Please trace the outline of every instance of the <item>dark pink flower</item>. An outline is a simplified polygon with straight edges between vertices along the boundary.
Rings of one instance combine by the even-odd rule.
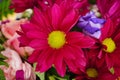
[[[85,71],[84,72],[80,71],[79,72],[78,74],[77,72],[76,80],[107,80],[105,79],[112,80],[116,80],[117,78],[118,77],[114,74],[113,74],[108,70],[106,65],[105,65],[103,60],[102,59],[99,63],[96,59],[98,58],[94,57],[96,58],[91,58],[89,55],[87,58],[87,64],[85,68]],[[87,55],[90,53],[85,54]]]
[[[56,68],[57,72],[62,76],[64,76],[66,71],[66,66],[68,66],[71,71],[75,72],[77,68],[78,64],[82,71],[83,69],[83,68],[86,64],[86,62],[82,48],[87,48],[91,47],[94,43],[94,40],[87,36],[79,32],[69,32],[71,28],[75,25],[78,20],[80,15],[78,13],[72,6],[70,10],[66,5],[66,7],[63,5],[67,4],[62,3],[61,5],[54,4],[52,8],[51,8],[43,14],[43,13],[38,10],[40,9],[34,8],[34,14],[30,22],[21,26],[22,30],[22,32],[17,32],[22,36],[18,39],[20,40],[20,45],[23,46],[29,46],[35,49],[35,50],[31,56],[29,57],[28,61],[32,63],[37,62],[37,65],[36,70],[42,72],[46,71],[47,70],[52,67],[52,65]],[[76,66],[75,64],[76,62]]]
[[[105,61],[108,68],[109,69],[114,68],[115,72],[115,74],[120,75],[120,68],[119,70],[120,65],[119,63],[120,57],[120,53],[119,55],[120,51],[120,31],[119,26],[116,26],[116,24],[114,24],[109,18],[103,27],[102,30],[102,34],[100,40],[98,40],[98,41],[94,47],[94,49],[91,49],[90,54],[94,56],[97,56],[100,60],[103,59],[105,60],[103,61]]]
[[[11,3],[10,8],[13,9],[14,7],[16,13],[17,12],[22,12],[26,10],[26,9],[33,8],[35,4],[34,1],[35,0],[11,0]]]
[[[16,80],[24,80],[24,71],[22,70],[17,70],[16,73]]]
[[[98,55],[99,58],[103,58],[105,61],[109,70],[111,68],[114,67],[115,73],[115,74],[120,75],[120,68],[119,70],[120,65],[119,62],[120,56],[119,51],[120,53],[120,41],[119,43],[120,37],[119,39],[120,35],[120,28],[119,30],[120,23],[119,25],[120,21],[120,7],[119,3],[120,5],[120,0],[97,0],[97,5],[100,12],[102,16],[102,17],[106,19],[106,23],[103,27],[102,30],[102,34],[100,39],[97,44],[100,44],[98,45],[97,45],[93,52],[95,52],[92,54],[96,53],[100,53]]]
[[[54,5],[55,3],[63,6],[63,9],[65,7],[70,9],[70,7],[73,8],[71,7],[76,8],[78,8],[80,12],[81,10],[83,14],[83,11],[85,14],[88,10],[87,6],[88,8],[88,1],[86,0],[80,0],[82,1],[76,0],[11,0],[11,4],[10,7],[11,9],[15,9],[15,12],[21,12],[25,11],[25,10],[30,8],[33,9],[35,7],[39,8],[40,10],[45,11]]]
[[[97,5],[101,14],[104,18],[111,18],[114,22],[115,24],[115,21],[117,25],[120,21],[120,9],[119,11],[120,7],[119,3],[120,5],[120,0],[97,0]]]

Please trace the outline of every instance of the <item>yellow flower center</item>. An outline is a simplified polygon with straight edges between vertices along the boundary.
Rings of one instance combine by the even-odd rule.
[[[113,38],[105,38],[107,39],[103,40],[102,44],[106,46],[106,49],[103,49],[105,52],[112,53],[116,48],[115,42],[111,39]]]
[[[58,49],[62,47],[63,47],[64,43],[65,45],[66,39],[65,38],[66,34],[64,32],[60,31],[52,31],[48,36],[48,42],[49,46],[53,48]]]
[[[88,68],[86,71],[86,72],[88,76],[88,77],[92,78],[96,78],[98,75],[98,73],[96,69],[92,68]]]

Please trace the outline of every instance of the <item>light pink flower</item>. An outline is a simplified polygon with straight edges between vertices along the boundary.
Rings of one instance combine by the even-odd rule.
[[[14,20],[9,22],[5,24],[2,24],[1,29],[2,32],[4,36],[8,39],[12,38],[16,33],[16,30],[20,30],[20,25],[28,21],[26,19],[22,19],[20,20]]]
[[[5,48],[7,49],[1,53],[9,59],[4,60],[8,63],[9,67],[4,66],[0,66],[0,67],[4,72],[6,80],[17,80],[15,79],[16,73],[16,71],[21,70],[25,71],[24,72],[24,79],[27,80],[35,80],[36,76],[35,78],[35,74],[31,66],[31,65],[26,62],[23,63],[20,57],[17,52],[9,48]]]
[[[17,38],[19,37],[17,33],[15,32],[19,30],[20,30],[20,25],[24,23],[28,22],[27,19],[20,19],[22,20],[11,21],[8,23],[2,25],[1,28],[3,35],[8,39],[5,44],[7,47],[10,47],[15,50],[22,56],[28,56],[32,53],[33,49],[29,47],[26,47],[22,48],[24,47],[19,47],[19,42]]]

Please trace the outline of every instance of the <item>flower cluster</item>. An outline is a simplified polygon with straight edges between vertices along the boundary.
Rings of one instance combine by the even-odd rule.
[[[10,9],[14,9],[14,12],[18,13],[22,13],[29,9],[30,9],[34,12],[27,18],[16,20],[5,20],[9,22],[3,23],[2,20],[0,25],[2,34],[6,39],[2,44],[5,49],[1,51],[1,55],[6,59],[2,58],[3,62],[7,65],[0,66],[0,68],[3,72],[5,76],[6,80],[37,80],[38,78],[42,80],[63,80],[61,79],[70,80],[74,79],[77,80],[119,80],[120,74],[120,27],[120,10],[119,12],[120,6],[120,0],[95,0],[95,4],[90,2],[94,0],[11,0]],[[43,77],[41,77],[41,73],[45,73]]]

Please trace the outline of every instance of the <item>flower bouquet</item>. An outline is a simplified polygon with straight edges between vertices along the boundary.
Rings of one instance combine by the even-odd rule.
[[[107,80],[105,79],[112,80],[119,80],[120,72],[120,14],[120,0],[0,0],[0,80]]]

